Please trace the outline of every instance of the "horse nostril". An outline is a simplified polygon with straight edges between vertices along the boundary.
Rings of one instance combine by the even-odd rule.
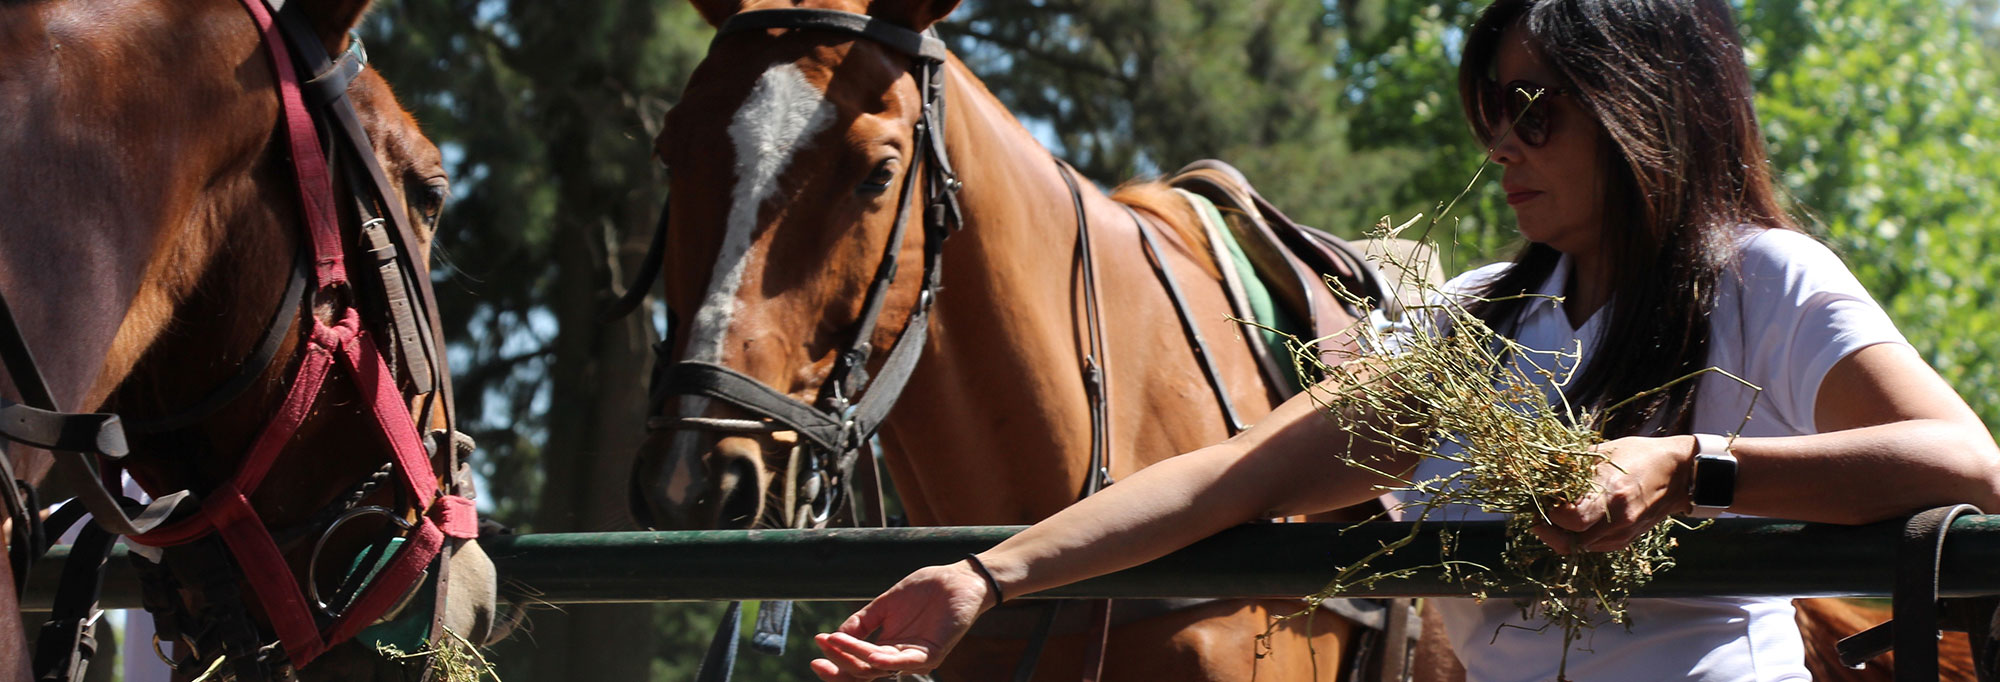
[[[718,509],[716,528],[744,529],[752,527],[758,519],[762,494],[756,469],[749,460],[741,458],[731,458],[725,466],[717,492],[722,496]]]

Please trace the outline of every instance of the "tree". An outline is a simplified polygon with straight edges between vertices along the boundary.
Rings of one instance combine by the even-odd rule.
[[[1820,233],[1835,247],[1925,358],[1968,399],[1990,427],[2000,424],[2000,267],[2000,232],[1990,224],[2000,201],[2000,122],[1992,117],[2000,90],[2000,63],[1994,50],[1993,4],[1986,2],[1917,3],[1874,0],[1753,0],[1746,3],[1750,55],[1759,83],[1759,105],[1781,176]]]
[[[645,375],[654,332],[645,314],[605,326],[595,319],[613,290],[642,256],[665,183],[648,144],[666,108],[661,96],[682,80],[706,43],[706,29],[686,7],[615,1],[551,3],[452,0],[408,0],[379,13],[370,27],[395,39],[374,41],[377,65],[402,91],[451,158],[458,196],[447,224],[459,226],[441,237],[442,307],[449,312],[463,419],[483,445],[489,513],[525,531],[615,531],[629,526],[623,501],[630,456],[644,432],[644,386],[630,378]],[[536,614],[529,631],[501,650],[502,665],[524,679],[641,679],[651,671],[653,607],[589,606]]]

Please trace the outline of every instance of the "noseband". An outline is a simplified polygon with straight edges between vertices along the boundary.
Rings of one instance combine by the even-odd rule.
[[[827,513],[840,506],[860,458],[901,393],[921,353],[928,334],[928,315],[938,293],[943,242],[962,224],[956,193],[961,188],[946,151],[943,68],[947,53],[940,39],[865,15],[834,10],[784,9],[743,12],[732,17],[719,28],[715,41],[736,33],[777,29],[831,31],[866,39],[908,56],[924,103],[913,130],[913,147],[919,151],[902,184],[894,225],[846,347],[839,352],[814,404],[802,402],[732,368],[709,362],[672,362],[671,338],[656,345],[657,367],[651,392],[651,413],[659,416],[672,396],[697,396],[718,400],[760,418],[756,420],[657,417],[648,421],[649,430],[737,433],[796,432],[804,441],[809,471],[788,482],[799,487],[786,495],[813,510],[801,520],[794,509],[783,510],[795,526],[824,524]],[[898,267],[897,257],[905,238],[918,177],[924,184],[922,216],[925,257],[921,292],[901,336],[872,381],[866,368],[874,350],[870,342]],[[620,316],[642,300],[664,259],[664,236],[668,218],[664,208],[645,268],[614,312]],[[880,513],[878,506],[874,509],[855,511],[858,521]]]
[[[438,607],[447,592],[450,540],[475,538],[477,523],[456,434],[449,377],[443,356],[434,293],[415,256],[421,246],[346,93],[367,59],[357,37],[341,59],[331,59],[303,14],[280,0],[242,0],[255,20],[278,80],[282,135],[294,167],[306,227],[288,287],[257,348],[234,377],[183,413],[137,423],[114,415],[60,413],[50,398],[4,301],[0,299],[0,355],[28,405],[0,405],[0,437],[51,451],[97,523],[85,531],[105,540],[77,542],[109,555],[109,535],[123,534],[162,562],[145,573],[146,603],[164,637],[182,643],[180,667],[226,658],[238,680],[287,679],[320,655],[403,606],[436,567]],[[230,480],[217,483],[198,504],[189,490],[162,497],[133,518],[105,486],[128,451],[123,434],[170,432],[199,423],[244,393],[268,369],[295,319],[305,332],[285,401],[258,434]],[[392,455],[390,463],[304,525],[274,534],[248,500],[310,414],[336,364],[348,376]],[[327,605],[310,579],[308,600],[280,549],[318,532],[314,555],[338,526],[365,513],[387,516],[405,536],[379,539],[356,560],[361,566]],[[84,563],[73,556],[58,597],[56,624],[70,617],[57,638],[46,627],[35,658],[38,677],[62,679],[82,673],[78,655],[52,660],[85,640],[94,613],[95,585],[84,591],[82,606],[66,605],[73,570]],[[358,231],[372,256],[362,289],[349,276],[332,186],[337,168],[361,191],[352,197],[365,224]],[[382,304],[381,325],[390,330],[383,346],[374,341],[357,306],[364,300]],[[395,493],[397,509],[359,506],[362,499],[384,484]],[[268,617],[273,637],[249,619],[242,582]],[[425,437],[421,429],[441,409],[448,428]],[[34,511],[8,499],[18,531]],[[426,398],[413,416],[402,386]],[[433,610],[429,637],[438,642],[442,608]],[[198,612],[180,599],[182,590],[201,595]],[[326,303],[335,311],[328,322],[312,311]],[[57,516],[81,516],[74,504]],[[15,551],[38,549],[17,539]],[[433,455],[443,467],[441,480],[433,469]],[[342,145],[323,152],[322,139]]]

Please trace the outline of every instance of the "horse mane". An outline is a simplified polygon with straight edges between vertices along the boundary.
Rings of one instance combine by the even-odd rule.
[[[1218,262],[1206,233],[1201,226],[1202,218],[1192,205],[1165,182],[1157,179],[1133,179],[1119,186],[1111,193],[1111,199],[1149,216],[1169,227],[1170,238],[1180,241],[1202,267],[1204,274],[1215,280],[1221,280]]]

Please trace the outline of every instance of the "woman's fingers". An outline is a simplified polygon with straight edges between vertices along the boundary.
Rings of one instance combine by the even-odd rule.
[[[823,679],[832,682],[846,682],[852,680],[867,680],[883,676],[861,659],[849,652],[827,647],[824,641],[820,641],[823,657],[811,662],[812,670]]]
[[[1607,496],[1601,493],[1591,493],[1576,502],[1558,505],[1545,510],[1546,520],[1555,527],[1571,531],[1582,532],[1594,527],[1606,518]]]
[[[887,646],[875,644],[841,633],[816,635],[815,641],[825,656],[812,662],[812,668],[822,679],[832,681],[865,680],[888,676],[897,672],[929,670],[932,666],[929,648],[914,646]]]
[[[837,651],[853,656],[872,668],[905,669],[927,665],[931,652],[930,647],[915,644],[891,645],[876,644],[842,633],[831,633],[819,640],[823,650]]]

